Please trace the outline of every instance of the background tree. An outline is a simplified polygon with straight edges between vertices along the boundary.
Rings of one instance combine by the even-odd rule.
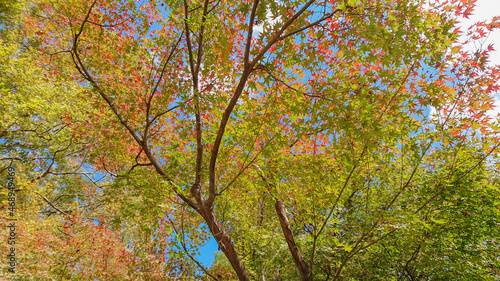
[[[22,1],[7,1],[1,3],[0,55],[2,62],[0,69],[0,139],[0,170],[4,179],[9,166],[15,167],[17,189],[16,206],[17,229],[16,233],[17,273],[13,274],[7,272],[6,264],[2,265],[0,276],[9,280],[85,279],[102,278],[109,280],[161,280],[164,274],[175,275],[164,259],[164,255],[152,250],[161,241],[152,241],[150,236],[144,239],[143,231],[151,231],[151,227],[144,228],[137,223],[144,221],[144,216],[138,214],[147,204],[140,194],[122,192],[121,196],[115,196],[111,187],[113,181],[106,172],[106,164],[96,165],[96,160],[103,158],[96,149],[96,137],[81,125],[91,126],[89,122],[98,112],[90,105],[81,105],[78,96],[83,94],[85,87],[70,79],[55,75],[47,65],[39,65],[37,51],[42,43],[38,35],[31,36],[24,33],[25,17],[39,12],[33,3]],[[2,218],[8,218],[7,189],[1,189]],[[7,253],[11,245],[7,244],[8,232],[2,232],[1,252]],[[116,204],[127,201],[123,214],[117,211]],[[121,215],[129,217],[125,226],[120,224]],[[169,237],[161,230],[157,230],[164,238]],[[133,246],[123,242],[134,242]],[[115,157],[121,156],[115,152]]]
[[[498,278],[498,226],[497,123],[488,113],[493,104],[492,95],[498,88],[499,68],[487,64],[489,45],[470,54],[458,40],[457,18],[469,15],[473,6],[468,1],[434,2],[402,0],[358,1],[187,1],[70,1],[35,1],[20,7],[19,27],[21,42],[28,42],[26,69],[34,70],[35,83],[24,81],[27,75],[10,80],[29,90],[31,85],[62,85],[59,91],[34,90],[43,100],[53,98],[56,103],[39,105],[31,119],[57,132],[61,138],[19,149],[19,140],[34,129],[21,129],[20,121],[3,123],[7,159],[34,152],[51,154],[46,170],[19,163],[29,173],[20,177],[21,186],[32,186],[23,196],[39,197],[63,217],[54,223],[77,222],[98,239],[106,237],[131,256],[112,256],[98,261],[104,269],[108,260],[131,267],[131,272],[91,271],[78,267],[87,264],[73,251],[66,252],[63,270],[45,273],[70,278],[99,275],[106,279],[184,277],[256,279],[292,280],[395,279]],[[68,197],[64,205],[72,207],[73,220],[46,195],[45,183],[61,176],[68,181],[49,190],[59,196],[69,186],[80,193],[92,186],[92,195]],[[222,262],[206,269],[196,259],[196,249],[213,236],[233,272]],[[478,23],[467,34],[469,40],[480,40],[499,24],[497,19],[490,23]],[[27,94],[8,84],[5,91],[27,101]],[[22,182],[30,174],[42,171],[43,181]],[[64,130],[53,127],[62,115]],[[153,274],[149,276],[137,275],[133,269]],[[90,250],[94,244],[79,240]],[[6,55],[17,64],[19,57]],[[72,242],[79,235],[68,233]]]

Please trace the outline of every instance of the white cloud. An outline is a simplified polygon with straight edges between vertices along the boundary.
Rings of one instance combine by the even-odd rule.
[[[281,16],[279,16],[275,18],[274,17],[271,10],[267,10],[266,13],[266,18],[265,22],[270,26],[271,29],[277,23],[281,20]],[[254,32],[256,32],[259,36],[264,30],[264,22],[261,22],[261,23],[255,26],[254,28]]]
[[[470,26],[478,22],[484,22],[489,23],[494,16],[500,16],[500,0],[477,0],[474,11],[467,20],[466,18],[460,18],[460,25],[464,35]],[[480,42],[483,44],[483,50],[491,43],[496,51],[490,53],[489,64],[492,65],[500,65],[500,30],[497,29],[490,33],[488,37]],[[494,97],[494,107],[486,113],[494,120],[497,120],[497,117],[500,112],[500,95],[498,92]],[[479,46],[472,43],[470,43],[464,47],[471,52],[475,52]],[[431,114],[436,114],[435,108],[431,108]],[[467,40],[464,36],[463,40]]]
[[[464,19],[462,22],[464,29],[479,21],[484,21],[489,22],[495,16],[500,16],[500,0],[478,0],[476,3],[476,7],[472,15],[468,19]],[[489,63],[493,65],[493,64],[500,65],[500,30],[496,29],[491,33],[485,41],[485,47],[489,44],[494,44],[495,51],[490,54],[490,59]],[[498,93],[495,97],[495,106],[492,110],[488,111],[488,115],[495,120],[500,112],[500,96]]]
[[[489,110],[487,113],[487,115],[491,117],[494,120],[498,120],[496,119],[500,118],[500,95],[497,93],[495,96],[494,105],[493,109]]]
[[[468,27],[479,21],[483,21],[490,22],[494,16],[500,16],[500,0],[478,0],[474,11],[472,15],[467,19],[461,19],[461,25],[463,26],[462,30],[466,31]],[[491,54],[490,60],[490,64],[500,64],[500,30],[497,29],[490,33],[488,37],[485,42],[486,46],[493,43],[496,50]],[[474,46],[470,45],[471,50],[474,50]]]

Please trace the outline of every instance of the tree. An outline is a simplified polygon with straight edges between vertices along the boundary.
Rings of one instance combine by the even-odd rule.
[[[486,64],[491,45],[469,53],[459,39],[457,20],[470,14],[474,6],[467,1],[442,1],[430,5],[425,1],[401,0],[359,1],[187,1],[91,1],[71,0],[59,2],[41,0],[30,2],[19,12],[20,42],[29,46],[22,54],[30,58],[25,69],[35,69],[35,83],[15,78],[16,85],[3,86],[7,93],[26,99],[30,84],[60,85],[60,91],[34,90],[44,99],[55,96],[55,104],[38,104],[31,119],[60,132],[46,116],[63,117],[64,140],[50,138],[51,150],[37,145],[22,147],[17,141],[34,130],[35,137],[44,139],[37,129],[17,129],[19,123],[2,122],[2,145],[7,144],[4,160],[28,159],[17,154],[48,153],[53,156],[45,169],[33,168],[21,178],[29,178],[29,172],[44,171],[31,182],[32,194],[24,193],[26,197],[37,195],[66,223],[76,222],[99,238],[109,234],[114,244],[136,248],[127,252],[139,262],[152,261],[132,268],[157,274],[151,278],[170,276],[220,278],[292,280],[443,279],[453,276],[498,279],[498,166],[498,122],[489,115],[498,86],[499,67]],[[204,268],[196,259],[196,248],[213,236],[231,266],[221,262],[211,268]],[[66,181],[50,190],[57,195],[68,188],[87,194],[93,184],[93,196],[68,196],[63,203],[42,194],[44,182],[58,181],[60,175]],[[500,24],[497,19],[489,23],[478,23],[467,33],[468,41],[479,41]],[[87,271],[78,267],[86,262],[65,261],[65,266],[77,272],[64,278],[76,278]],[[132,271],[120,276],[106,270],[96,274],[108,279],[130,277]],[[116,256],[112,262],[134,263]],[[68,147],[63,158],[59,146]],[[91,226],[98,217],[100,228]],[[18,169],[30,166],[16,162]],[[20,56],[7,55],[17,62]]]
[[[7,178],[8,166],[15,167],[17,190],[15,198],[16,240],[17,265],[15,274],[8,272],[7,268],[2,268],[1,276],[9,280],[45,280],[52,278],[92,279],[96,277],[118,280],[159,280],[167,265],[158,254],[152,251],[160,242],[149,239],[136,239],[134,231],[143,231],[142,226],[126,229],[127,242],[134,242],[134,246],[127,245],[120,239],[123,235],[116,226],[117,220],[114,204],[105,204],[110,197],[111,187],[101,192],[109,182],[88,159],[90,155],[99,158],[98,154],[90,149],[95,141],[90,134],[85,135],[70,125],[88,122],[89,117],[98,112],[89,105],[79,105],[80,100],[70,97],[81,93],[85,88],[70,79],[52,76],[51,70],[37,64],[39,57],[34,50],[41,44],[38,38],[22,35],[22,29],[26,22],[22,15],[29,12],[29,5],[22,1],[2,2],[0,21],[2,25],[0,43],[0,57],[3,63],[0,67],[0,107],[1,167],[2,179]],[[136,209],[127,223],[132,225],[143,218],[138,214],[144,202],[128,201],[128,207]],[[9,218],[9,190],[1,189],[2,217]],[[12,245],[6,242],[10,232],[2,232],[1,253],[8,253]],[[108,220],[107,226],[91,222]],[[114,197],[117,201],[125,199],[126,195]],[[3,225],[7,226],[10,222],[5,220]],[[120,225],[124,230],[129,225]],[[137,272],[140,267],[143,271]]]

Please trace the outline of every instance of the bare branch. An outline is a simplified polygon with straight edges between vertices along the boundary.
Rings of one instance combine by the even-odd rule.
[[[47,203],[53,208],[60,214],[62,214],[66,216],[70,216],[67,212],[63,211],[56,206],[48,199],[44,196],[43,195],[36,191],[33,192],[36,193],[38,195]]]
[[[256,12],[259,2],[259,0],[254,0],[252,11],[250,17],[248,29],[247,39],[245,47],[244,58],[244,69],[248,68],[249,64],[250,64],[249,57],[251,46],[251,42],[253,34],[253,28],[255,20]]]

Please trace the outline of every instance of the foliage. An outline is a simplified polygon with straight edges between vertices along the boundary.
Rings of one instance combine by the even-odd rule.
[[[10,165],[17,168],[20,230],[18,278],[126,280],[161,280],[165,278],[240,280],[494,280],[499,277],[499,236],[498,119],[490,114],[500,75],[500,68],[486,63],[492,47],[482,45],[474,52],[467,51],[466,43],[481,43],[490,31],[500,26],[499,19],[476,24],[465,33],[466,42],[461,42],[458,21],[473,10],[471,1],[360,0],[296,1],[208,1],[39,0],[23,2],[9,1],[0,6],[1,20],[1,80],[0,144],[2,172]],[[196,258],[199,246],[214,238],[226,259],[219,253],[213,266],[207,269]],[[26,265],[44,259],[43,267]]]

